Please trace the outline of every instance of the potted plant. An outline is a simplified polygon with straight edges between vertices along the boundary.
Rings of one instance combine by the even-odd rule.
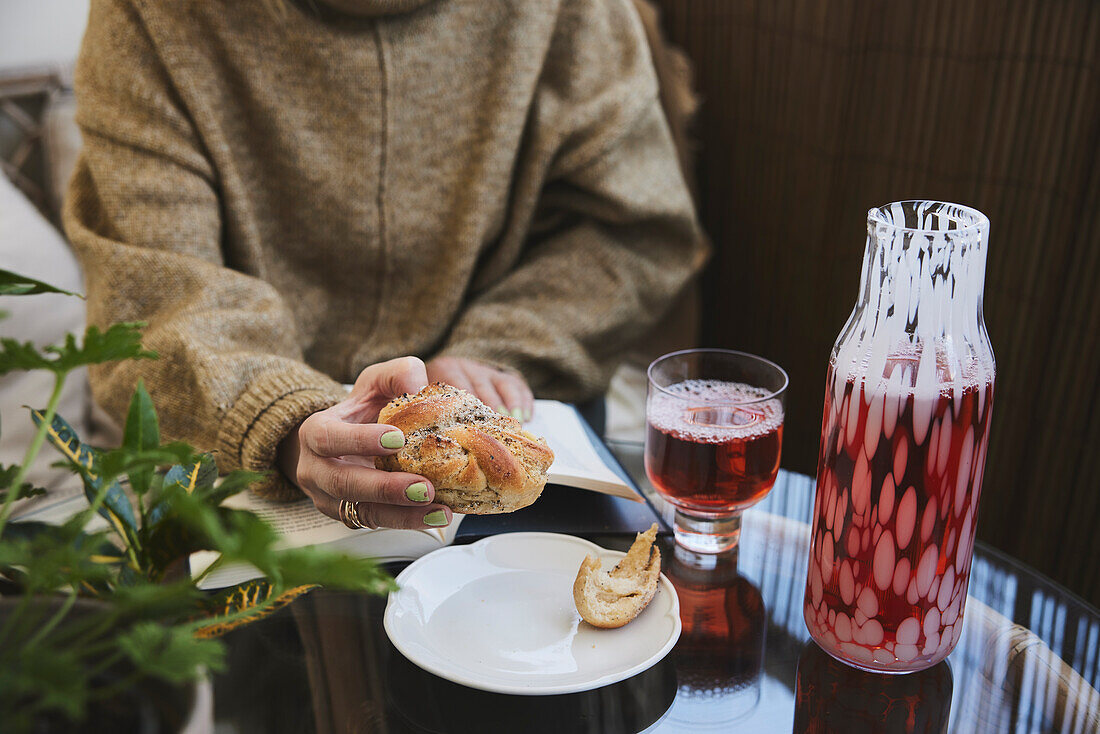
[[[37,429],[20,465],[0,467],[0,718],[5,731],[74,731],[87,720],[100,730],[131,730],[131,722],[154,711],[161,731],[171,731],[186,710],[185,686],[224,666],[224,646],[216,637],[231,628],[266,615],[317,585],[384,594],[394,583],[372,561],[314,548],[276,550],[277,532],[253,514],[219,506],[224,499],[249,487],[260,475],[237,470],[220,479],[213,457],[181,442],[162,443],[151,397],[139,381],[130,404],[120,447],[108,450],[87,446],[56,410],[62,387],[71,371],[82,366],[129,359],[155,359],[157,355],[141,346],[141,323],[120,323],[103,330],[90,325],[80,341],[70,333],[64,343],[39,350],[33,344],[0,337],[0,376],[14,370],[48,370],[54,374],[54,389],[47,406],[29,409]],[[59,525],[11,520],[15,500],[44,492],[24,481],[29,466],[48,441],[61,455],[63,464],[80,477],[89,506]],[[201,593],[186,567],[186,557],[196,550],[217,550],[223,562],[249,562],[266,577],[212,594]],[[0,295],[72,294],[36,280],[0,269]]]

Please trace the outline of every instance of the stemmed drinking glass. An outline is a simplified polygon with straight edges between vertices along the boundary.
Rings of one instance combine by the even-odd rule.
[[[654,361],[648,369],[647,422],[645,462],[648,478],[662,497],[676,508],[674,527],[676,542],[692,551],[717,554],[735,547],[740,536],[741,512],[764,498],[774,485],[780,461],[787,373],[771,361],[743,352],[715,349],[692,349],[668,354]]]

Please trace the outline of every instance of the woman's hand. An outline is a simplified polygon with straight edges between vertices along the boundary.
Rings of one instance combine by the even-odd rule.
[[[486,404],[502,413],[508,414],[520,420],[529,420],[533,414],[534,397],[525,380],[517,374],[503,371],[474,360],[456,357],[439,357],[427,362],[427,377],[430,382],[443,382],[471,392]]]
[[[392,398],[405,393],[415,393],[428,383],[424,362],[414,357],[404,357],[373,365],[363,370],[348,398],[340,403],[310,416],[279,445],[278,464],[285,474],[311,498],[319,511],[340,521],[340,500],[354,501],[360,522],[369,527],[417,528],[446,526],[451,520],[451,509],[433,502],[434,488],[429,480],[415,474],[384,471],[374,468],[373,457],[393,454],[404,445],[405,438],[399,429],[388,425],[374,423],[380,411]]]

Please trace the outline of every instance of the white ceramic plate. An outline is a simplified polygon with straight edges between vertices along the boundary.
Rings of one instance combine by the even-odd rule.
[[[682,632],[676,589],[662,573],[654,600],[631,622],[620,629],[596,629],[581,620],[573,602],[572,585],[584,556],[597,555],[607,571],[625,555],[572,536],[547,533],[508,533],[487,538],[470,545],[447,547],[424,556],[407,567],[396,579],[401,589],[391,594],[384,616],[385,631],[396,648],[418,666],[438,676],[472,688],[501,693],[532,695],[561,694],[589,690],[623,680],[653,666],[670,651]]]

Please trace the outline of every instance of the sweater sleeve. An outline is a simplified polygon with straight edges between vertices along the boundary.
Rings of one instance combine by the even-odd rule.
[[[270,473],[256,491],[268,496],[286,498],[299,493],[274,467],[276,444],[309,414],[338,402],[344,394],[339,384],[304,363],[291,315],[278,293],[265,282],[227,267],[221,249],[222,218],[214,169],[136,12],[122,1],[95,0],[74,78],[84,147],[71,182],[64,211],[64,225],[82,260],[87,284],[89,322],[102,326],[119,321],[145,321],[143,344],[159,353],[157,361],[130,361],[103,365],[91,370],[94,398],[120,421],[138,377],[143,377],[158,410],[164,435],[215,453],[221,471],[239,468]]]
[[[539,396],[571,400],[585,399],[603,392],[623,352],[651,328],[704,263],[708,252],[658,97],[655,74],[640,22],[629,1],[565,3],[532,107],[527,160],[539,173],[525,191],[522,176],[514,197],[519,207],[526,196],[533,199],[529,230],[520,261],[512,271],[473,297],[455,324],[442,353],[469,357],[521,370]]]

